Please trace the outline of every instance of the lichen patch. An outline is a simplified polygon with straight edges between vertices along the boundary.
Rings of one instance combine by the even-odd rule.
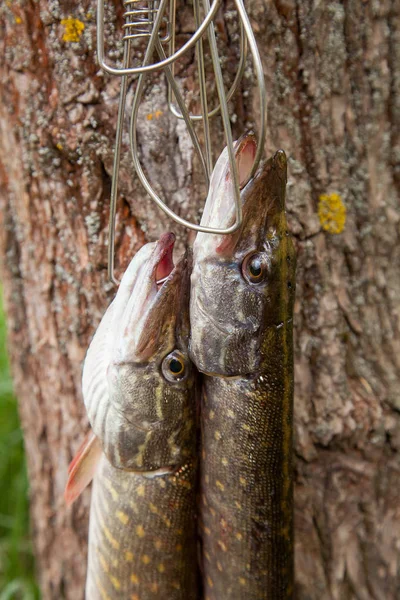
[[[70,17],[61,20],[61,24],[64,28],[63,41],[69,43],[79,42],[82,34],[85,28],[84,23],[78,19]]]
[[[318,206],[318,215],[321,226],[326,231],[333,234],[340,234],[344,229],[346,221],[346,208],[339,194],[334,193],[329,195],[325,194],[320,195]]]

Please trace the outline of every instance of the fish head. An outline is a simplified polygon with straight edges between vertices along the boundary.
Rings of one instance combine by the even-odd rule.
[[[287,161],[284,151],[278,151],[273,157],[261,164],[254,177],[248,180],[256,151],[256,141],[252,135],[246,135],[236,144],[236,160],[241,188],[241,199],[243,215],[242,226],[235,232],[229,235],[197,234],[194,246],[194,260],[191,284],[190,314],[192,326],[190,345],[191,357],[200,371],[210,374],[229,376],[240,376],[255,373],[260,363],[266,331],[272,327],[282,327],[293,306],[295,282],[295,251],[288,232],[285,210],[285,194],[287,175]],[[218,161],[214,171],[203,217],[202,224],[222,228],[232,225],[235,217],[232,181],[226,149]]]
[[[174,265],[172,256],[175,238],[174,234],[164,234],[157,243],[146,245],[136,254],[123,277],[117,295],[104,318],[104,334],[93,340],[85,364],[83,379],[84,397],[93,430],[100,440],[105,453],[114,466],[135,471],[154,473],[168,472],[182,463],[192,450],[195,407],[194,394],[195,371],[188,356],[189,318],[189,284],[192,258],[190,250]]]

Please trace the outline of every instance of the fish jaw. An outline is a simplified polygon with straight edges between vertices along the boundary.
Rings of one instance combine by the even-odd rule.
[[[83,371],[83,395],[93,432],[99,438],[104,452],[115,467],[142,472],[173,468],[184,460],[193,443],[190,428],[194,418],[194,408],[190,399],[190,392],[194,384],[194,371],[188,358],[189,316],[189,281],[192,261],[190,250],[173,267],[172,256],[174,237],[169,234],[140,252],[141,256],[134,259],[123,278],[115,299],[104,316],[88,351]],[[164,362],[176,351],[184,367],[184,375],[176,380],[168,380],[165,376]]]
[[[189,251],[177,264],[153,300],[144,317],[142,332],[139,337],[141,362],[120,361],[120,354],[111,360],[107,373],[108,386],[111,405],[116,412],[117,421],[109,420],[108,453],[111,462],[137,472],[168,471],[183,463],[193,451],[194,440],[192,434],[195,412],[192,394],[195,374],[188,357],[189,317],[189,282],[191,266],[191,255]],[[184,365],[185,371],[181,379],[172,382],[165,379],[164,364],[173,353],[178,353]]]
[[[118,315],[115,332],[116,333],[112,359],[114,364],[123,363],[139,363],[145,361],[155,352],[162,327],[162,323],[166,317],[164,304],[167,297],[173,303],[181,274],[181,269],[175,270],[172,256],[175,239],[174,234],[168,233],[163,235],[154,246],[150,255],[146,261],[140,265],[137,277],[122,313]]]
[[[233,225],[235,221],[235,202],[233,184],[229,168],[229,160],[227,148],[225,148],[218,160],[211,176],[210,187],[201,221],[202,226],[224,229]],[[257,148],[257,142],[254,134],[250,133],[241,137],[235,144],[235,157],[239,180],[239,185],[242,189],[247,182],[254,160]],[[201,257],[206,257],[214,252],[214,248],[219,246],[226,236],[199,232],[196,237],[194,251],[198,261]]]
[[[278,151],[272,158],[262,164],[255,175],[246,185],[241,193],[243,216],[242,225],[238,231],[226,236],[210,236],[206,244],[198,234],[194,246],[194,264],[191,280],[191,298],[190,315],[192,326],[190,345],[190,355],[199,370],[208,374],[231,376],[247,375],[256,372],[261,359],[263,340],[267,328],[280,326],[286,312],[287,303],[293,303],[295,258],[293,246],[288,234],[285,210],[285,194],[287,174],[287,163],[284,151]],[[262,262],[264,274],[262,281],[256,283],[250,282],[245,273],[249,260],[256,255]],[[213,191],[217,199],[209,197],[207,201],[218,204],[221,190],[226,189],[226,180],[220,180],[220,187]],[[220,211],[220,220],[214,225],[221,227],[226,225],[226,219]],[[283,272],[287,278],[284,286],[280,285]]]

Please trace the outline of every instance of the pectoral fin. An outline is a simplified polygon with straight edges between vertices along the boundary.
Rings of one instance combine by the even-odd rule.
[[[92,480],[96,471],[102,452],[101,446],[98,439],[90,429],[78,450],[74,458],[71,462],[68,469],[68,480],[65,488],[64,497],[68,507],[73,503]]]

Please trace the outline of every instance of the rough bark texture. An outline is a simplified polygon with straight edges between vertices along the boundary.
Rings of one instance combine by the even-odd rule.
[[[255,0],[248,4],[263,59],[268,88],[269,121],[267,154],[282,146],[289,158],[288,213],[298,252],[297,300],[295,326],[296,370],[296,560],[297,596],[302,600],[394,600],[400,597],[400,463],[399,335],[400,261],[398,192],[400,187],[400,9],[397,0]],[[89,492],[69,511],[62,498],[68,464],[87,426],[80,391],[81,366],[88,342],[114,291],[106,282],[106,233],[119,81],[99,73],[95,60],[94,2],[86,0],[19,0],[0,4],[0,149],[2,277],[8,314],[10,348],[27,450],[31,484],[32,522],[43,599],[78,599],[83,597]],[[163,82],[151,77],[154,86],[143,104],[139,136],[143,164],[172,207],[188,218],[197,218],[204,199],[186,130],[166,113],[155,113],[166,96]],[[142,243],[175,226],[149,202],[133,175],[125,139],[120,188],[117,262],[122,269]],[[340,236],[322,230],[317,212],[318,196],[338,192],[347,208],[347,222]],[[237,134],[257,115],[257,96],[252,93],[252,78],[249,70],[241,91],[249,91],[235,102]],[[78,42],[65,41],[62,19],[75,16],[86,26]],[[110,37],[120,21],[121,10],[116,0],[107,11]],[[219,17],[219,31],[230,34],[233,18],[228,11]],[[237,57],[236,44],[230,43],[225,68],[233,72]],[[189,90],[194,83],[190,59],[180,72]],[[184,9],[180,13],[183,40],[192,27]],[[193,237],[187,231],[178,230],[181,246]]]

